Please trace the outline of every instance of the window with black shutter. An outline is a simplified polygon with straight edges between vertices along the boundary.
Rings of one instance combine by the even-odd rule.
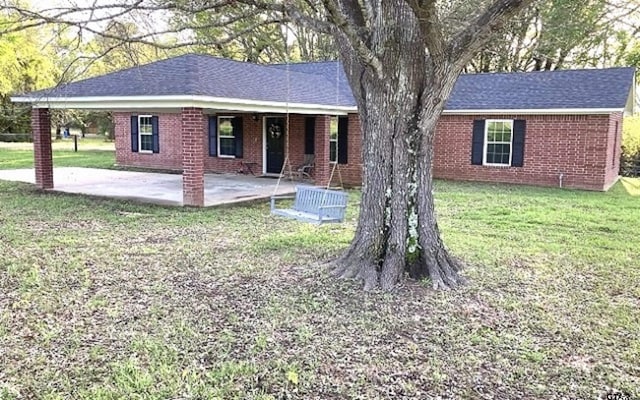
[[[158,116],[146,115],[131,115],[131,148],[132,152],[149,153],[159,153],[160,148],[159,143],[159,120]]]
[[[526,120],[505,120],[492,119],[488,120],[474,120],[473,124],[472,141],[472,158],[471,163],[475,165],[517,167],[522,167],[524,163],[524,154],[526,123]]]
[[[338,149],[337,160],[339,164],[348,164],[348,131],[349,125],[347,116],[342,116],[338,118],[337,146]]]
[[[217,123],[218,156],[223,157],[236,157],[236,151],[235,136],[236,132],[234,124],[234,117],[224,116],[219,116]]]

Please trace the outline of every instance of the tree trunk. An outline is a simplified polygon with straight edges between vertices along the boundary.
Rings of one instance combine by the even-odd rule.
[[[441,239],[434,208],[432,177],[433,143],[437,122],[462,67],[446,64],[435,66],[425,52],[424,43],[412,18],[398,8],[390,5],[382,7],[387,25],[379,39],[383,78],[370,66],[358,65],[354,52],[344,41],[339,40],[345,68],[358,104],[363,134],[363,188],[360,214],[355,236],[349,248],[334,263],[334,273],[341,278],[354,278],[364,281],[365,291],[380,287],[385,290],[392,290],[405,275],[415,279],[429,278],[435,289],[455,288],[462,283],[459,263],[450,256]]]

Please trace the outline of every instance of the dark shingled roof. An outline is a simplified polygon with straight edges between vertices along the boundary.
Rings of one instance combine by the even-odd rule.
[[[348,101],[348,105],[354,105],[356,104],[346,75],[340,62],[334,61],[325,61],[323,62],[310,62],[292,63],[287,66],[286,64],[278,64],[270,65],[270,67],[283,69],[303,73],[323,76],[334,85],[337,80],[338,84],[338,89],[342,97]],[[335,88],[334,90],[334,98],[335,96]]]
[[[180,56],[28,94],[31,98],[46,97],[52,98],[77,97],[196,95],[251,100],[325,105],[356,106],[343,68],[336,61],[267,65],[252,64],[204,55],[189,54]],[[635,68],[611,68],[607,69],[569,70],[546,72],[468,74],[459,77],[445,110],[574,109],[599,108],[624,108],[633,82]],[[290,84],[287,95],[287,80]]]
[[[281,68],[237,61],[205,55],[188,54],[116,72],[63,85],[55,88],[29,93],[29,97],[48,97],[52,98],[100,96],[158,96],[181,95],[206,96],[264,101],[284,102],[310,104],[335,105],[337,100],[341,106],[356,106],[349,90],[347,97],[341,90],[337,99],[335,80],[328,80],[322,75],[297,72],[292,68],[289,72]],[[287,81],[289,81],[289,94],[287,94]]]
[[[493,73],[460,75],[446,107],[447,110],[478,110],[539,109],[562,109],[625,108],[634,80],[635,68],[610,68],[608,69],[594,69],[547,71],[519,73]]]

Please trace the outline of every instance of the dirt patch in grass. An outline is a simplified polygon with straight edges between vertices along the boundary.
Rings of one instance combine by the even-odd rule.
[[[267,205],[221,209],[190,210],[60,195],[40,195],[25,184],[0,183],[0,398],[158,399],[175,398],[275,399],[284,398],[452,398],[486,399],[597,398],[614,389],[639,397],[640,321],[640,273],[637,268],[637,229],[640,213],[634,199],[618,189],[606,194],[516,187],[437,182],[438,209],[446,241],[467,264],[468,286],[453,292],[432,292],[427,282],[408,282],[395,293],[364,293],[351,282],[335,282],[320,265],[343,250],[352,238],[357,209],[350,207],[346,225],[316,227],[269,216]],[[351,203],[356,204],[359,196],[354,191]]]

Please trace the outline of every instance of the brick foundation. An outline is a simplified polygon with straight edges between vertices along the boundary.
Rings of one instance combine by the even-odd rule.
[[[49,189],[53,188],[53,166],[51,140],[51,131],[50,114],[49,109],[41,108],[32,108],[31,118],[34,152],[35,181],[37,186],[42,189]]]

